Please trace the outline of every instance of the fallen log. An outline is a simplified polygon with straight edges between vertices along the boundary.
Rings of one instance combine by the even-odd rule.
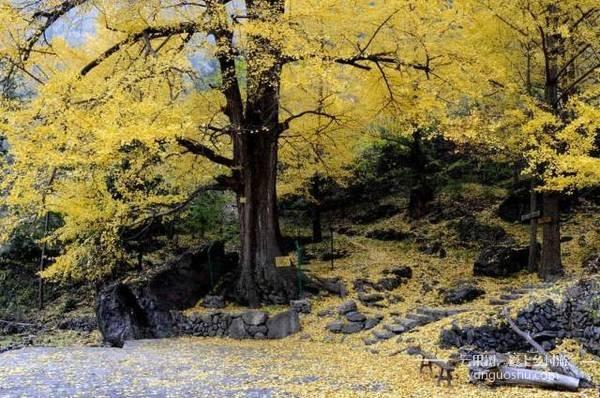
[[[492,385],[516,385],[531,386],[576,391],[580,385],[580,379],[553,372],[549,372],[531,369],[515,367],[501,366],[501,367],[490,369],[470,369],[470,377],[472,382],[487,382]]]
[[[575,365],[564,355],[554,356],[550,356],[545,349],[532,338],[530,334],[521,330],[510,317],[507,307],[504,307],[502,312],[511,329],[517,334],[523,338],[541,355],[549,369],[554,372],[574,378],[579,379],[579,386],[585,388],[595,387],[591,377],[587,375]]]

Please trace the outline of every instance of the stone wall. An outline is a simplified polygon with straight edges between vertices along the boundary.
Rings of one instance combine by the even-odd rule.
[[[300,322],[298,313],[291,309],[272,316],[264,312],[253,310],[241,313],[229,313],[221,311],[216,311],[208,313],[185,315],[180,313],[175,317],[174,328],[174,335],[188,335],[210,337],[229,337],[237,339],[251,339],[282,338],[300,331]]]
[[[600,283],[596,280],[582,280],[567,290],[565,297],[562,302],[558,304],[551,300],[532,304],[519,312],[515,321],[518,327],[522,330],[530,333],[533,338],[547,350],[551,350],[564,338],[574,338],[581,342],[584,348],[595,355],[600,355]],[[471,346],[483,351],[511,352],[518,351],[527,351],[531,348],[522,338],[518,336],[506,325],[497,326],[487,325],[475,327],[468,326],[460,327],[454,324],[450,329],[442,330],[440,337],[440,344],[444,347],[456,347]]]

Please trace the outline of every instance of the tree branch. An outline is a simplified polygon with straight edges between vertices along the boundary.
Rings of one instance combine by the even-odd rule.
[[[141,31],[131,35],[124,40],[114,45],[108,49],[97,58],[88,63],[80,72],[80,76],[85,76],[104,61],[112,55],[116,53],[124,47],[142,40],[150,40],[165,37],[169,37],[173,35],[186,33],[192,35],[201,29],[198,24],[190,22],[183,22],[175,26],[152,27],[148,27]]]
[[[289,129],[290,123],[294,120],[301,118],[304,116],[309,115],[323,116],[333,121],[338,121],[338,118],[334,115],[329,114],[325,112],[316,110],[309,110],[298,113],[300,114],[293,115],[289,117],[279,124],[279,131],[280,133],[284,131]]]
[[[234,161],[230,159],[218,154],[214,151],[206,146],[192,140],[184,138],[178,138],[177,142],[186,149],[193,154],[202,156],[213,162],[230,168],[234,166]]]
[[[567,87],[563,92],[559,99],[559,101],[566,99],[566,98],[577,86],[579,84],[585,80],[587,78],[595,71],[599,68],[600,68],[600,63],[596,64],[587,71],[584,73]]]

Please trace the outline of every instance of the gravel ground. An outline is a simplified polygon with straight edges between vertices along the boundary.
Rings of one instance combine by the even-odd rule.
[[[264,397],[281,396],[278,392],[269,388],[252,388],[269,381],[264,374],[256,375],[244,363],[244,359],[257,355],[266,355],[259,349],[240,348],[212,343],[204,345],[185,340],[174,339],[155,341],[137,341],[126,344],[123,349],[111,348],[72,347],[66,348],[27,348],[0,354],[0,397],[213,397]]]

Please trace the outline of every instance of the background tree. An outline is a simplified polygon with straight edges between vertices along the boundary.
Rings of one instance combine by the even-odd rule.
[[[477,48],[463,55],[472,60],[472,71],[478,70],[490,86],[478,97],[477,106],[470,108],[470,122],[479,127],[465,132],[480,130],[466,139],[476,142],[486,142],[496,149],[526,160],[524,172],[540,183],[536,188],[542,192],[543,203],[542,214],[543,236],[542,259],[538,272],[541,277],[546,279],[562,273],[560,242],[560,222],[559,203],[560,193],[598,183],[600,179],[598,159],[590,156],[598,120],[598,70],[600,63],[598,56],[598,20],[600,10],[594,1],[508,1],[500,3],[483,0],[475,0],[462,3],[473,22],[465,35],[466,40],[478,43]]]

